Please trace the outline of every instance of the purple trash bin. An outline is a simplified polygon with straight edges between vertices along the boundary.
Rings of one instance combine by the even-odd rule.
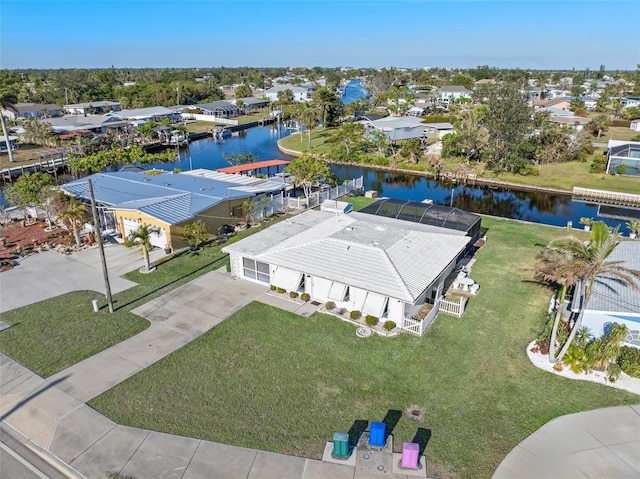
[[[404,442],[403,444],[401,462],[401,468],[419,469],[419,444],[415,443],[408,442]]]

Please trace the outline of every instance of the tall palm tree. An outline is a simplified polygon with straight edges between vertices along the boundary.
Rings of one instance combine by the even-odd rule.
[[[316,106],[309,102],[303,104],[300,109],[299,116],[300,114],[300,120],[303,126],[307,128],[308,132],[308,148],[311,149],[311,134],[313,129],[317,124],[319,116],[318,111]]]
[[[151,243],[151,234],[159,234],[159,228],[151,225],[141,224],[138,229],[130,233],[127,239],[127,244],[130,246],[138,246],[141,248],[145,265],[145,272],[152,272],[149,256],[149,251],[154,247]]]
[[[578,294],[580,299],[580,307],[578,316],[567,340],[553,362],[561,361],[581,326],[585,309],[591,296],[594,285],[598,276],[604,276],[616,279],[623,284],[638,288],[636,281],[640,280],[640,271],[625,267],[623,261],[612,261],[609,257],[621,240],[617,229],[610,233],[606,224],[600,220],[593,225],[590,241],[584,242],[572,237],[551,242],[551,247],[571,256],[574,271],[580,279],[576,285],[577,291],[573,294]]]
[[[60,215],[60,218],[64,223],[68,227],[72,230],[76,243],[77,249],[81,248],[82,244],[80,233],[80,229],[86,219],[86,210],[81,201],[76,198],[72,198],[69,202],[67,209]]]
[[[10,145],[9,136],[4,117],[0,110],[0,123],[2,128],[2,132],[5,138],[8,152],[9,161],[14,163],[13,152]],[[0,102],[0,108],[3,110],[8,110],[18,113],[14,105],[7,101],[2,99]]]

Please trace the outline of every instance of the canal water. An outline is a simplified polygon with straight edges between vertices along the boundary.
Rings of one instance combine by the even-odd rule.
[[[570,220],[575,227],[580,227],[579,221],[582,216],[604,221],[612,227],[620,226],[620,231],[628,235],[624,222],[631,218],[640,218],[640,210],[610,207],[572,201],[570,196],[532,192],[510,191],[485,187],[442,182],[420,176],[399,174],[353,166],[331,165],[332,171],[343,180],[363,176],[365,190],[377,190],[380,196],[416,201],[431,200],[438,204],[454,206],[468,211],[557,226],[566,226]],[[225,140],[204,139],[192,142],[188,147],[179,150],[179,159],[174,163],[158,163],[147,166],[171,171],[175,168],[186,170],[201,168],[214,169],[229,166],[224,156],[251,152],[259,161],[274,159],[293,159],[280,153],[276,141],[292,133],[282,125],[257,127],[235,133]],[[343,101],[349,101],[365,93],[359,81],[352,81],[347,86]],[[0,203],[5,199],[0,194]]]
[[[345,92],[341,100],[343,104],[348,104],[356,100],[358,100],[367,96],[367,92],[360,80],[355,79],[348,82],[345,88]]]

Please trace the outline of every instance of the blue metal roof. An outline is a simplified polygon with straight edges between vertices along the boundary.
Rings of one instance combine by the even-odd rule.
[[[216,179],[193,174],[177,174],[169,173],[157,175],[148,175],[143,172],[127,171],[100,173],[61,185],[61,189],[69,194],[89,201],[88,179],[92,181],[96,201],[113,209],[125,209],[144,213],[171,224],[175,224],[191,219],[195,214],[226,200],[250,197],[266,192],[271,192],[286,186],[272,181],[256,179],[249,185],[240,182],[243,178],[232,175],[215,174]],[[259,186],[263,182],[263,189]]]

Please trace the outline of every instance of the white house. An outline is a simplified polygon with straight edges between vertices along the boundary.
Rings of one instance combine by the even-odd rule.
[[[265,96],[271,101],[278,101],[278,92],[283,92],[289,89],[293,94],[293,98],[295,102],[304,102],[312,100],[312,96],[313,90],[311,87],[302,85],[283,84],[277,85],[265,91]]]
[[[128,128],[128,122],[115,117],[98,115],[65,115],[65,116],[54,118],[48,118],[42,119],[42,123],[48,123],[51,127],[52,131],[58,133],[63,133],[83,130],[87,130],[96,133],[104,133],[111,128],[124,129]]]
[[[609,325],[617,323],[626,325],[629,331],[625,344],[629,346],[640,348],[640,291],[611,278],[599,276],[593,286],[592,294],[585,307],[582,325],[589,328],[591,334],[598,338],[606,333]],[[640,270],[640,241],[623,241],[617,246],[609,257],[610,261],[622,261],[625,266],[632,269]]]
[[[390,320],[401,326],[405,318],[412,318],[426,301],[440,298],[445,280],[455,268],[471,239],[464,232],[408,221],[356,212],[346,214],[309,210],[223,248],[230,255],[231,273],[239,278],[281,288],[291,292],[307,293],[314,301],[335,303],[336,307],[376,317],[383,321]]]
[[[121,105],[119,102],[107,101],[100,101],[87,102],[81,103],[64,105],[64,109],[68,114],[75,115],[81,115],[102,113],[106,113],[112,111],[121,111]]]
[[[472,92],[467,89],[463,86],[451,85],[453,86],[442,86],[440,89],[440,103],[447,104],[455,102],[463,98],[472,98]]]
[[[632,120],[630,124],[630,130],[638,132],[640,132],[640,120]]]
[[[35,118],[43,118],[49,116],[57,116],[62,113],[62,108],[54,104],[24,103],[16,103],[11,106],[14,108],[3,108],[1,111],[4,116],[14,121],[18,119]]]

